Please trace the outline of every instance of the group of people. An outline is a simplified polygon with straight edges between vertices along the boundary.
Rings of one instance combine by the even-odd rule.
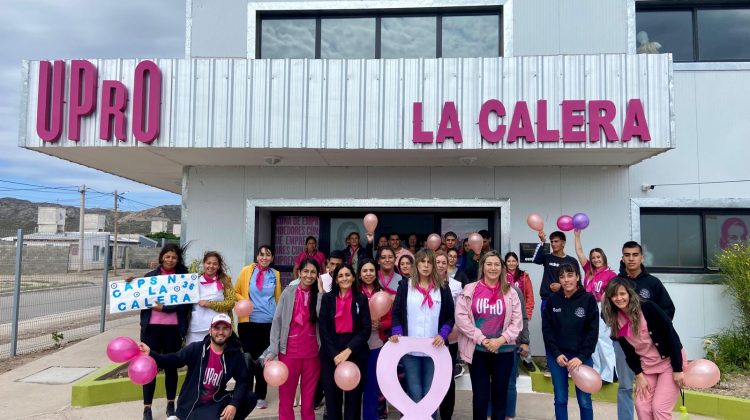
[[[535,309],[533,284],[513,251],[502,256],[492,248],[490,232],[480,231],[484,241],[481,253],[457,248],[457,234],[446,232],[441,249],[407,249],[397,234],[383,235],[375,243],[373,234],[367,234],[367,246],[361,247],[358,232],[348,234],[346,249],[332,252],[327,258],[317,249],[317,238],[309,237],[293,268],[296,279],[283,288],[280,273],[272,267],[273,250],[267,245],[259,246],[253,263],[243,268],[233,286],[220,254],[212,251],[204,254],[199,303],[191,305],[157,306],[141,311],[142,351],[150,353],[165,372],[167,415],[182,419],[243,418],[254,408],[269,407],[262,363],[280,359],[288,367],[289,377],[279,388],[279,419],[293,419],[296,391],[300,388],[300,411],[302,419],[315,419],[314,409],[325,399],[327,419],[386,419],[389,407],[379,388],[376,371],[379,354],[387,340],[397,346],[401,336],[430,338],[433,346],[447,346],[455,365],[460,361],[470,366],[473,419],[500,419],[516,417],[516,378],[521,360],[531,370],[528,323]],[[565,254],[566,235],[558,230],[550,235],[551,253],[545,253],[546,234],[541,230],[533,261],[545,269],[539,286],[543,337],[554,390],[555,418],[567,420],[568,374],[583,364],[594,367],[607,383],[619,379],[618,418],[633,419],[633,389],[639,418],[669,418],[683,380],[684,351],[671,323],[675,308],[663,284],[644,269],[640,244],[628,241],[623,247],[619,275],[609,268],[605,252],[598,247],[584,254],[579,231],[575,231],[577,260]],[[427,355],[411,352],[400,361],[399,379],[408,395],[417,402],[428,393],[436,367]],[[146,276],[187,272],[179,246],[166,245],[159,255],[160,267]],[[333,378],[337,366],[346,360],[358,365],[362,379],[354,389],[342,392]],[[368,300],[380,290],[392,296],[392,310],[377,319],[371,318]],[[455,382],[452,375],[450,388],[433,418],[451,419],[455,401]],[[232,308],[239,299],[249,299],[254,305],[249,317],[238,317],[236,335],[232,329]],[[576,389],[582,419],[594,418],[590,394]],[[175,407],[177,367],[188,365],[186,384]],[[150,419],[155,382],[144,386],[144,419]],[[226,380],[233,377],[236,383],[233,393],[226,390]]]

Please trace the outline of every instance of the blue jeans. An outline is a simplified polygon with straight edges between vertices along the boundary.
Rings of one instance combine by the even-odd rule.
[[[547,354],[547,365],[552,377],[554,397],[555,416],[556,420],[568,420],[568,415],[567,409],[569,384],[568,381],[568,371],[566,367],[559,366],[554,356]],[[580,416],[581,420],[593,420],[593,410],[591,396],[590,394],[582,391],[576,387],[575,389],[580,412]],[[590,358],[582,362],[588,366],[593,366],[593,360]],[[566,354],[567,359],[572,359],[576,355]]]
[[[377,361],[381,348],[380,348],[370,350],[370,355],[368,359],[367,374],[364,376],[365,380],[363,393],[362,412],[362,418],[365,420],[378,420],[378,397],[380,392],[377,380],[376,371]]]
[[[415,356],[407,354],[402,359],[406,376],[407,392],[411,399],[417,402],[421,401],[424,396],[428,393],[433,379],[434,369],[434,364],[430,357]],[[437,411],[431,415],[435,418]]]
[[[615,357],[616,372],[618,377],[617,411],[618,415],[618,420],[634,420],[634,415],[633,389],[634,373],[628,366],[626,361],[624,352],[621,347],[618,341],[613,342]]]
[[[506,417],[516,417],[517,390],[516,385],[518,374],[519,353],[514,352],[514,359],[510,374],[507,397],[506,404]]]
[[[509,352],[492,353],[475,350],[472,359],[470,370],[470,376],[472,388],[472,408],[474,420],[486,420],[488,416],[493,420],[504,420],[505,416],[508,391],[507,389],[511,370],[511,366],[514,360],[514,354]]]

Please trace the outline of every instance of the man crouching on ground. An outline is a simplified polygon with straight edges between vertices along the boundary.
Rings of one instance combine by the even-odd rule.
[[[218,314],[212,320],[209,334],[200,342],[193,342],[176,353],[166,354],[153,353],[146,344],[140,342],[139,347],[142,354],[150,355],[160,368],[168,367],[178,368],[188,365],[186,377],[179,394],[176,417],[181,420],[218,419],[222,420],[245,419],[256,405],[257,399],[254,393],[248,391],[249,374],[238,337],[232,333],[231,319],[225,314]],[[227,392],[226,385],[230,378],[235,380],[234,392]]]

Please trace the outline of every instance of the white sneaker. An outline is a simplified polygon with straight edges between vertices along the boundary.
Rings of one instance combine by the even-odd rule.
[[[256,408],[261,409],[267,409],[268,407],[268,402],[264,399],[260,399],[257,401]]]

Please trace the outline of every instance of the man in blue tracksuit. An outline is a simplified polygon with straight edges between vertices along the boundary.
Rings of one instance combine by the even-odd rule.
[[[672,321],[675,313],[675,306],[662,282],[656,277],[648,273],[643,263],[643,255],[641,245],[633,240],[623,244],[619,276],[630,280],[631,284],[636,292],[642,299],[651,301],[657,304],[668,316]],[[618,420],[633,420],[634,416],[633,390],[634,374],[627,364],[623,350],[618,341],[613,342],[616,359],[616,370],[618,378],[618,395],[617,400]]]
[[[176,353],[162,354],[151,352],[149,347],[143,343],[138,344],[142,354],[147,354],[154,358],[159,368],[168,367],[175,368],[188,367],[186,377],[179,395],[176,413],[176,417],[181,420],[197,420],[212,419],[229,420],[246,418],[256,405],[257,399],[254,393],[248,391],[249,374],[238,337],[232,333],[231,320],[228,315],[221,313],[213,318],[209,332],[202,342],[193,342]],[[227,392],[226,387],[227,383],[233,377],[235,381],[234,392]]]

